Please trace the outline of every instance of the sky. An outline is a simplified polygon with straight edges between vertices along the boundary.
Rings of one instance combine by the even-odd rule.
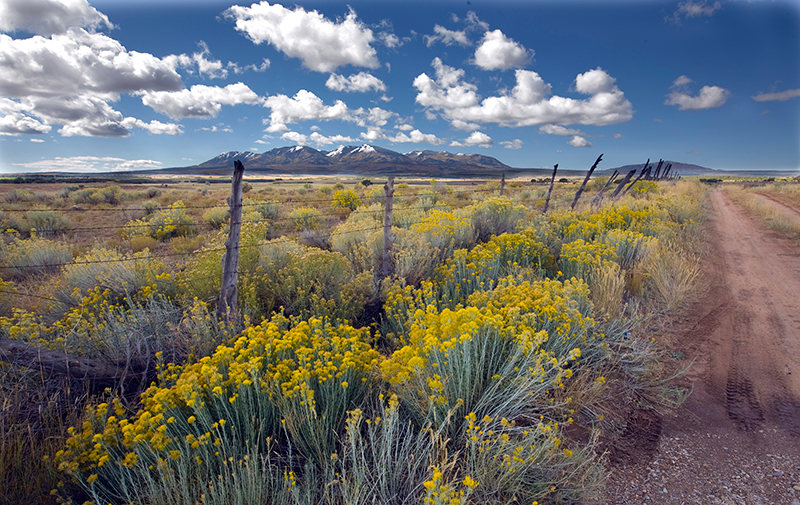
[[[0,173],[67,171],[86,173],[191,166],[227,151],[264,152],[277,147],[303,145],[327,151],[342,145],[372,144],[401,152],[424,150],[477,153],[494,157],[511,167],[587,169],[603,153],[602,169],[663,159],[728,170],[800,169],[800,0],[685,0],[681,1],[619,0],[462,0],[299,1],[295,3],[238,3],[213,0],[0,0]]]

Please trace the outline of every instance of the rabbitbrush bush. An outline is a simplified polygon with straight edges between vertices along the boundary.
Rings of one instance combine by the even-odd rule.
[[[195,226],[191,218],[187,212],[185,205],[182,201],[178,200],[169,206],[167,209],[155,211],[149,214],[146,219],[133,220],[126,224],[123,231],[123,235],[129,239],[136,236],[147,235],[158,240],[163,240],[178,236],[186,236],[193,235],[195,231]]]
[[[157,285],[162,292],[168,293],[172,291],[172,279],[163,262],[151,256],[148,250],[129,254],[101,247],[93,249],[78,257],[72,262],[63,266],[62,273],[55,294],[62,303],[73,305],[92,291],[98,289],[110,299],[118,299],[135,293],[147,286]]]
[[[59,241],[48,240],[43,238],[34,237],[26,240],[16,238],[10,244],[0,243],[0,255],[3,267],[2,271],[3,277],[17,280],[44,274],[52,274],[58,272],[63,265],[72,261],[72,248],[69,244]]]

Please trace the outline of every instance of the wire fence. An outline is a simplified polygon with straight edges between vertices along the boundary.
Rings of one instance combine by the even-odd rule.
[[[44,211],[69,213],[76,212],[128,212],[161,211],[171,210],[172,206],[152,206],[146,209],[142,206],[130,207],[118,207],[103,201],[98,204],[112,205],[112,207],[96,208],[88,208],[78,207],[79,204],[73,204],[73,207],[40,207],[25,209],[10,207],[0,207],[0,212],[37,212]],[[324,198],[291,198],[276,200],[262,200],[243,203],[242,207],[256,207],[266,205],[276,205],[302,203],[312,204],[331,203],[334,199],[333,195],[329,195]],[[408,193],[398,193],[396,188],[395,198],[410,198],[442,193],[434,189],[428,189],[422,192]],[[225,202],[211,205],[184,205],[183,208],[194,210],[205,210],[228,206]],[[494,192],[499,190],[487,188],[475,188],[470,191],[476,193]],[[363,195],[363,198],[383,199],[383,193],[374,195]]]
[[[0,269],[39,269],[59,267],[70,265],[95,264],[102,263],[115,263],[164,258],[170,257],[199,255],[216,252],[225,251],[226,247],[217,247],[213,248],[202,248],[195,251],[165,253],[161,254],[143,255],[129,255],[123,258],[107,259],[102,260],[86,261],[79,259],[69,262],[40,264],[36,265],[24,265],[0,266]],[[349,234],[380,230],[384,229],[382,224],[379,226],[372,226],[337,232],[340,234]],[[231,247],[234,249],[244,249],[269,246],[269,242],[254,244],[238,245]]]
[[[96,264],[123,263],[166,259],[180,257],[195,257],[208,254],[214,254],[227,251],[225,247],[206,247],[191,251],[164,252],[156,254],[143,254],[129,253],[117,258],[97,259],[89,261],[78,258],[66,262],[12,265],[0,265],[0,276],[4,272],[10,272],[50,270],[71,266]],[[327,240],[333,235],[339,236],[379,231],[384,228],[382,220],[384,208],[369,210],[362,207],[356,211],[371,221],[368,225],[356,228],[325,231],[318,229],[309,229],[313,233],[327,234]],[[45,211],[57,213],[86,212],[85,211],[112,213],[131,212],[145,212],[144,207],[60,208],[53,207],[28,209],[8,208],[0,208],[0,212],[28,212]],[[294,198],[254,201],[242,203],[243,208],[259,208],[297,204],[310,205],[322,203],[335,204],[336,200],[335,195],[327,195],[323,198]],[[136,222],[132,220],[125,224],[84,227],[69,227],[62,231],[46,230],[48,234],[62,233],[62,240],[65,234],[106,230],[134,230],[140,228],[154,228],[158,223],[148,222]],[[264,218],[242,220],[242,224],[263,224],[271,226],[297,225],[299,218],[291,216],[271,219]],[[170,211],[184,209],[205,210],[219,208],[227,210],[227,205],[221,202],[208,205],[190,205],[176,208],[174,204],[164,207],[148,207],[147,212]],[[395,193],[392,199],[409,200],[422,197],[438,198],[445,194],[435,187],[424,191]],[[55,298],[34,294],[5,290],[0,290],[0,294],[57,301]],[[270,243],[263,240],[255,244],[239,244],[233,248],[238,250],[267,247]],[[472,188],[471,193],[488,193],[497,192],[497,188]],[[374,199],[374,203],[380,203],[386,197],[378,192],[365,198]],[[200,226],[196,223],[174,223],[175,225],[191,227],[195,233]],[[409,228],[424,221],[416,220],[411,222],[404,222],[402,227]],[[415,209],[409,207],[395,209],[395,213]],[[311,218],[324,220],[324,216],[317,216]],[[437,202],[432,202],[430,208],[435,208]]]

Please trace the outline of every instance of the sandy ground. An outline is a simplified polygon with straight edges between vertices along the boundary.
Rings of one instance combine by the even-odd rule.
[[[624,504],[662,503],[667,504],[753,504],[800,505],[800,245],[760,226],[718,190],[711,194],[713,209],[709,227],[712,251],[703,267],[708,291],[671,333],[669,347],[686,355],[685,364],[695,361],[684,379],[693,386],[693,393],[679,411],[638,422],[640,428],[636,438],[645,449],[630,451],[632,456],[616,463],[604,493],[593,503]]]

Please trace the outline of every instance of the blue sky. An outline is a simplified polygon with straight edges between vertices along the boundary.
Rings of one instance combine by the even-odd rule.
[[[367,143],[403,152],[426,149],[487,154],[513,167],[552,167],[587,169],[601,152],[606,168],[661,158],[723,169],[800,169],[800,5],[795,1],[488,1],[301,1],[295,4],[173,0],[0,0],[0,173],[64,170],[90,172],[194,165],[227,150],[264,152],[276,147],[301,144],[324,150]]]

